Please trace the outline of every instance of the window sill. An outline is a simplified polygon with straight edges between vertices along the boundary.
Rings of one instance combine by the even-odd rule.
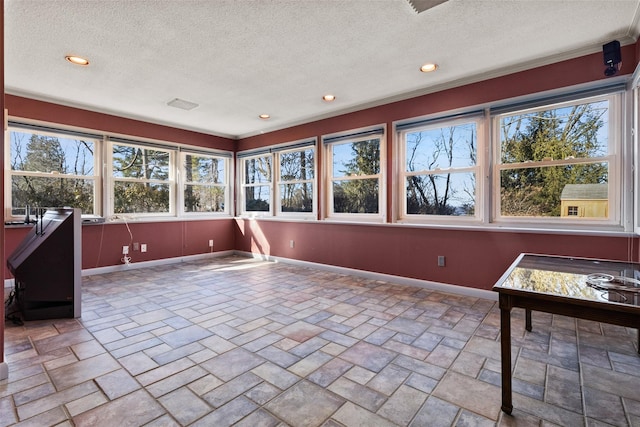
[[[233,216],[229,215],[210,215],[212,216],[200,215],[191,217],[189,216],[170,216],[164,217],[158,216],[156,217],[152,216],[130,217],[123,215],[119,215],[116,217],[107,218],[104,223],[108,224],[113,223],[117,224],[126,223],[151,223],[174,222],[200,221],[223,220],[233,219]]]
[[[614,227],[594,229],[579,229],[544,227],[534,227],[529,224],[520,226],[500,224],[458,224],[446,223],[434,224],[398,222],[394,223],[387,223],[329,218],[322,220],[295,218],[271,217],[252,217],[238,216],[234,218],[238,220],[280,222],[304,222],[308,223],[376,227],[389,227],[423,229],[479,232],[521,233],[528,234],[582,235],[583,236],[606,237],[638,237],[633,231],[625,231],[620,227]]]

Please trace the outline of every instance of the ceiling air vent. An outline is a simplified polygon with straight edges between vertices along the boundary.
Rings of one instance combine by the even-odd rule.
[[[175,98],[167,103],[167,105],[177,108],[185,110],[191,110],[199,106],[199,104],[198,104],[184,100],[177,98]]]
[[[407,0],[413,9],[418,13],[424,12],[425,11],[449,0]]]

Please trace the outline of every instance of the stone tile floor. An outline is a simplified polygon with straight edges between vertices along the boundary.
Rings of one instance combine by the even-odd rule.
[[[0,381],[0,425],[57,426],[315,426],[640,426],[640,366],[634,330],[534,312],[534,331],[526,334],[522,310],[513,311],[514,411],[511,417],[500,412],[499,314],[495,301],[450,294],[301,267],[237,257],[215,259],[84,277],[82,318],[26,322],[24,326],[6,325],[6,357],[10,368],[9,380]]]

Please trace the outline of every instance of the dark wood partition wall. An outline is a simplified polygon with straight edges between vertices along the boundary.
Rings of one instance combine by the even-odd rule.
[[[483,230],[468,231],[382,224],[337,224],[324,221],[300,222],[227,218],[223,219],[145,223],[136,221],[129,224],[134,242],[148,244],[148,253],[132,252],[133,262],[209,253],[208,240],[213,238],[215,251],[237,250],[483,289],[489,289],[518,253],[525,251],[615,259],[638,258],[637,238],[525,233]],[[391,132],[394,121],[454,110],[604,79],[601,52],[497,78],[442,91],[236,141],[224,138],[8,95],[5,102],[11,116],[119,134],[235,151],[251,149],[379,124],[387,125],[388,167],[395,161],[391,156],[394,140]],[[83,226],[83,269],[119,265],[123,246],[132,242],[125,223]],[[636,65],[636,44],[623,47],[624,64],[621,74],[632,74]],[[23,229],[6,228],[4,249],[10,252],[25,234]],[[388,176],[387,187],[388,206],[393,202],[392,179]],[[437,267],[437,256],[446,256],[446,267]],[[321,192],[323,183],[321,178],[317,184]]]

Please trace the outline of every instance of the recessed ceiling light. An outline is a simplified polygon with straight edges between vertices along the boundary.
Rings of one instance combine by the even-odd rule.
[[[426,73],[434,71],[438,68],[438,65],[434,63],[426,63],[420,67],[420,71]]]
[[[72,63],[76,65],[79,65],[84,66],[89,65],[89,61],[86,59],[78,56],[68,55],[64,57],[67,61]]]
[[[270,115],[268,114],[260,114],[259,117],[261,119],[266,120],[270,118]]]
[[[334,101],[336,99],[335,95],[329,94],[322,96],[323,101],[330,102]]]

